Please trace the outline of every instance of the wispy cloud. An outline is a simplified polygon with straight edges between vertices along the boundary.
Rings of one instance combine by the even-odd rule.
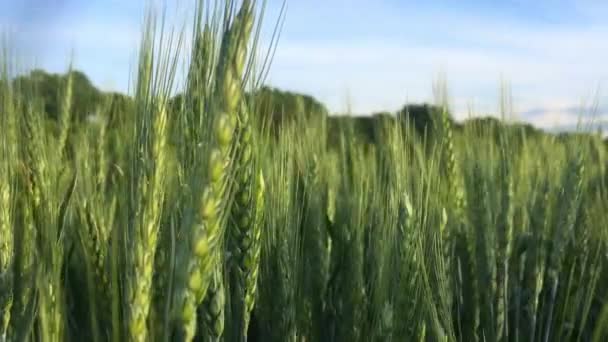
[[[314,94],[326,101],[332,110],[343,110],[345,101],[345,94],[349,94],[355,111],[362,112],[398,108],[406,99],[412,101],[427,101],[431,99],[431,82],[440,70],[447,74],[454,110],[459,118],[467,116],[471,106],[480,114],[496,112],[500,97],[499,86],[501,78],[510,81],[516,113],[524,117],[530,109],[546,111],[548,119],[558,108],[575,106],[595,91],[608,77],[608,71],[604,61],[608,59],[608,46],[599,43],[608,35],[608,26],[603,21],[588,19],[591,13],[598,14],[582,4],[571,3],[560,7],[552,3],[541,1],[534,6],[520,0],[520,8],[510,10],[503,14],[467,0],[469,7],[479,6],[477,11],[466,12],[451,8],[444,2],[436,2],[418,7],[407,4],[403,6],[383,2],[374,7],[365,21],[356,21],[367,10],[353,5],[335,26],[326,22],[331,20],[322,15],[315,22],[316,39],[300,35],[298,29],[304,26],[305,16],[291,26],[285,27],[288,31],[275,60],[271,81],[279,86],[303,90]],[[350,30],[364,34],[343,39],[342,35]],[[512,15],[526,10],[527,17]],[[338,4],[326,10],[339,12]],[[307,5],[299,4],[298,10],[303,11]],[[332,30],[325,35],[318,30]],[[538,121],[544,125],[549,125],[549,121]]]
[[[608,105],[603,107],[593,106],[547,106],[527,110],[522,113],[522,117],[535,126],[557,131],[561,131],[575,129],[579,128],[585,130],[595,130],[598,128],[608,129]]]
[[[465,0],[455,3],[442,0],[422,2],[394,0],[370,1],[362,0],[308,1],[289,1],[287,18],[268,81],[273,85],[314,95],[327,104],[332,111],[343,111],[347,103],[358,113],[397,109],[407,101],[419,102],[432,100],[432,81],[440,71],[447,75],[454,113],[460,118],[467,116],[471,107],[478,113],[496,113],[500,97],[500,80],[510,81],[516,115],[547,128],[558,122],[571,125],[577,116],[570,109],[596,95],[599,106],[604,108],[608,100],[598,89],[608,78],[608,45],[602,43],[608,35],[608,5],[590,0],[551,1],[547,0],[531,1],[517,0],[491,3],[479,0]],[[19,39],[32,50],[37,50],[41,66],[56,71],[64,70],[71,50],[75,51],[76,67],[83,69],[100,86],[127,90],[130,69],[137,51],[145,5],[144,1],[93,0],[85,3],[74,0],[62,0],[60,6],[51,9],[44,0],[26,0],[42,8],[28,22],[23,5],[12,18],[0,4],[1,20],[19,28]],[[270,0],[266,18],[265,41],[269,37],[282,0]],[[172,22],[177,24],[190,16],[193,0],[182,0]]]

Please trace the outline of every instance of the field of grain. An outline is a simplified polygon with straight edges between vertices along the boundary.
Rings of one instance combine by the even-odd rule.
[[[262,5],[253,0],[216,2],[198,1],[188,76],[178,83],[178,59],[188,35],[172,34],[149,17],[142,39],[132,108],[117,113],[113,101],[103,101],[92,120],[76,120],[73,106],[79,99],[70,73],[57,90],[57,118],[47,118],[47,105],[36,87],[13,77],[18,66],[7,47],[0,62],[0,341],[598,341],[608,340],[608,145],[596,134],[549,135],[507,122],[476,120],[460,125],[451,120],[441,85],[429,121],[421,126],[408,111],[377,118],[366,139],[354,120],[333,119],[296,100],[293,119],[277,122],[265,115],[270,105],[256,95],[268,65],[257,53]],[[509,115],[509,99],[505,97],[502,115]],[[173,88],[180,89],[180,101],[174,99]]]

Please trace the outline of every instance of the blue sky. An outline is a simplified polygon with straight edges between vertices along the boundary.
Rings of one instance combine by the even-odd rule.
[[[458,118],[465,118],[471,110],[475,113],[497,112],[501,80],[510,83],[515,114],[519,118],[544,127],[576,125],[582,106],[597,103],[597,119],[608,121],[608,98],[603,90],[608,79],[608,2],[600,0],[510,0],[494,1],[472,0],[449,1],[445,0],[417,1],[383,0],[289,0],[287,17],[268,81],[272,85],[313,95],[337,112],[350,108],[356,113],[398,109],[405,102],[433,101],[432,84],[441,73],[447,78],[452,108]],[[98,87],[126,92],[132,75],[146,2],[142,0],[0,0],[0,28],[9,31],[12,40],[32,59],[23,62],[57,72],[64,71],[73,51],[75,67],[86,72]],[[169,12],[173,22],[190,17],[194,0],[169,1]],[[270,33],[282,1],[269,0],[265,33]]]

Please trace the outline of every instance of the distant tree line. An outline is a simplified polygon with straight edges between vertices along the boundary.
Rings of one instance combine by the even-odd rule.
[[[271,134],[275,133],[286,125],[297,125],[307,121],[318,119],[326,120],[329,146],[338,143],[338,134],[347,127],[362,141],[372,144],[379,142],[382,126],[387,122],[397,122],[410,127],[422,136],[432,137],[441,116],[441,108],[428,104],[407,104],[395,113],[383,112],[365,116],[331,115],[326,107],[312,96],[286,91],[264,86],[254,93],[247,93],[245,98],[255,104],[254,114],[258,115],[256,122]],[[68,74],[55,74],[36,69],[13,80],[14,87],[19,91],[40,100],[48,119],[53,122],[59,119],[60,105],[70,75],[72,79],[72,120],[76,126],[97,115],[105,115],[110,128],[117,127],[133,113],[135,105],[130,96],[114,92],[104,92],[96,88],[85,74],[79,71],[72,71]],[[502,129],[514,130],[525,136],[537,137],[546,134],[529,124],[506,125],[499,120],[489,116],[470,119],[462,123],[455,122],[448,113],[453,130],[457,133],[468,127],[476,127],[498,133]],[[170,108],[177,110],[183,96],[177,95],[172,100]],[[569,137],[571,133],[558,135],[562,139]],[[608,147],[608,140],[604,141]]]

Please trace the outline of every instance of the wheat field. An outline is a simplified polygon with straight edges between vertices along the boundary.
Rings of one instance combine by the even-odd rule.
[[[257,53],[264,3],[252,0],[198,1],[186,78],[179,82],[177,65],[188,35],[172,33],[149,15],[142,37],[131,110],[114,114],[111,100],[100,104],[96,121],[75,121],[73,105],[78,99],[70,76],[57,91],[58,118],[50,119],[45,116],[45,101],[33,85],[14,80],[18,66],[7,47],[0,62],[0,341],[578,341],[605,341],[608,337],[608,199],[607,144],[594,134],[538,135],[508,121],[455,123],[443,96],[439,96],[430,121],[422,130],[407,114],[379,118],[372,129],[373,143],[361,138],[353,121],[338,125],[332,119],[297,101],[295,119],[282,122],[279,130],[268,116],[268,103],[256,96],[270,63]],[[508,115],[510,102],[506,98],[502,114]],[[174,101],[174,88],[180,89],[180,101]]]

